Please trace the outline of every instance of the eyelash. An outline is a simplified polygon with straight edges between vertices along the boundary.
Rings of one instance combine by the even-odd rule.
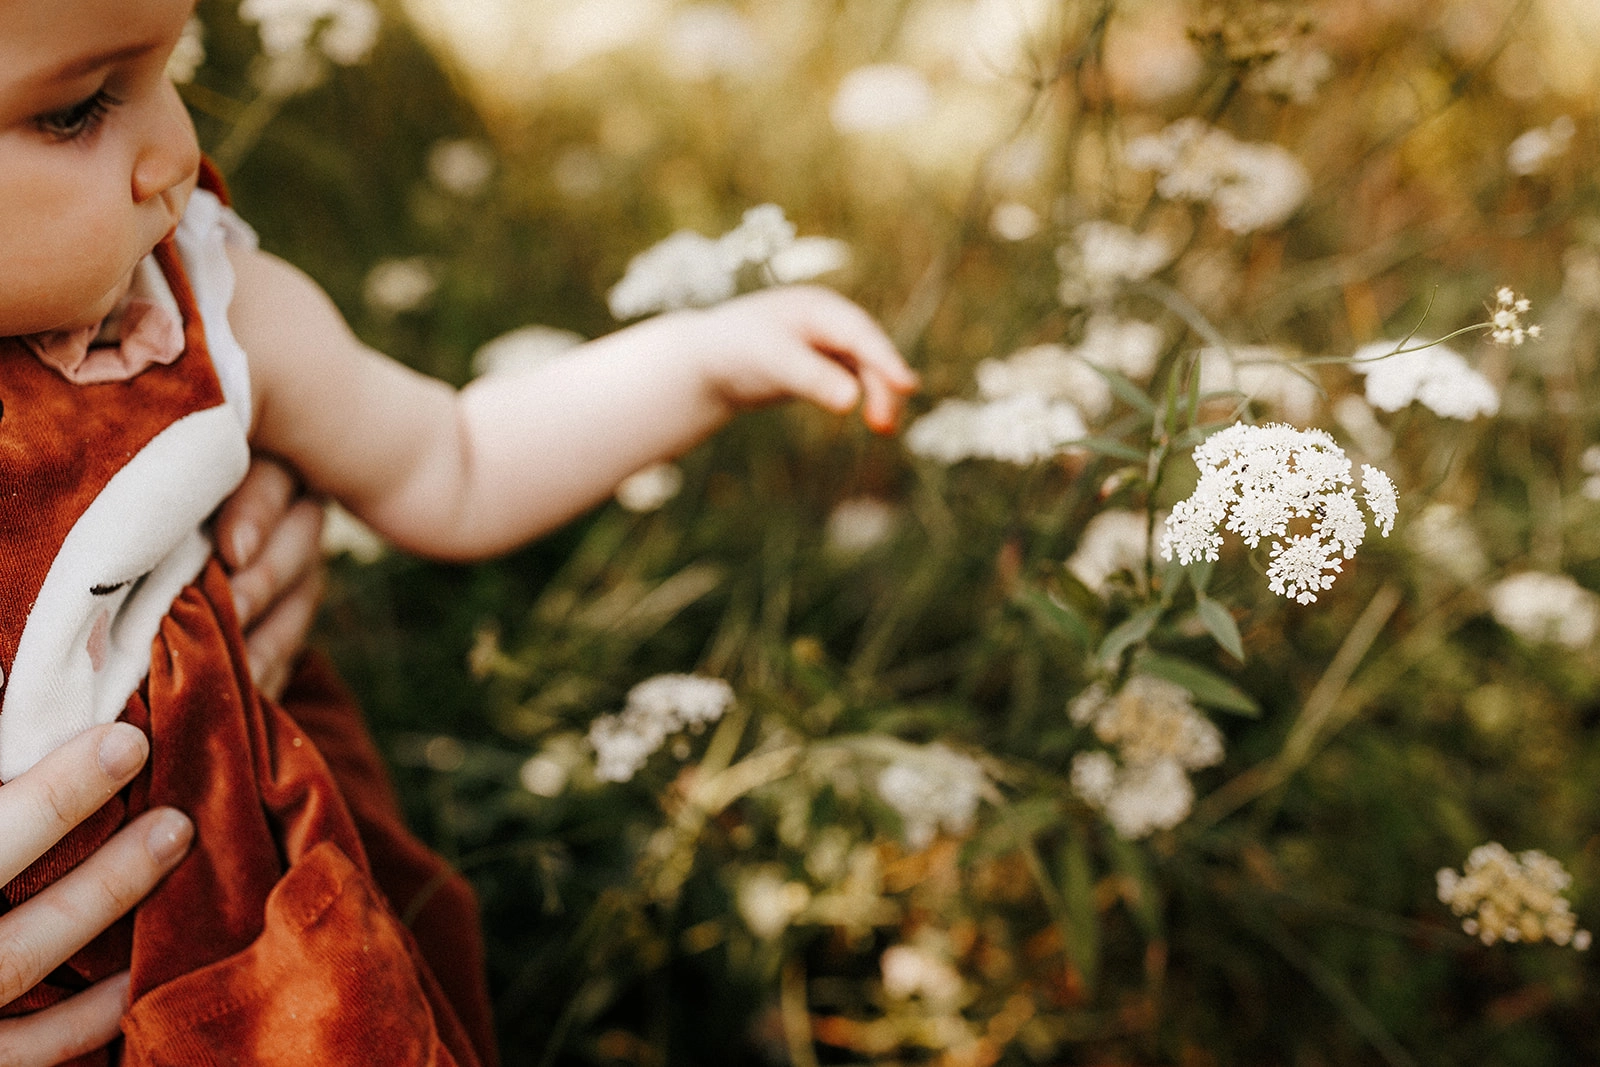
[[[44,133],[58,141],[65,142],[75,141],[89,136],[100,126],[112,108],[122,102],[103,88],[86,99],[65,109],[40,116],[35,121],[35,125]]]

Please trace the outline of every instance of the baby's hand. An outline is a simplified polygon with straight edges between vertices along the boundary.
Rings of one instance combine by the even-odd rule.
[[[863,420],[874,432],[889,433],[895,428],[905,397],[917,389],[920,381],[876,322],[859,306],[828,289],[812,286],[790,286],[754,292],[699,313],[697,345],[712,386],[725,402],[735,407],[752,407],[792,397],[804,399],[832,412],[844,414],[861,402]]]

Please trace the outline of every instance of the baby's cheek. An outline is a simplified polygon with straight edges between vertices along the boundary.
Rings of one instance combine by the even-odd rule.
[[[92,669],[96,672],[102,670],[105,663],[109,640],[110,612],[106,609],[101,609],[93,621],[86,645],[86,651],[90,658]]]

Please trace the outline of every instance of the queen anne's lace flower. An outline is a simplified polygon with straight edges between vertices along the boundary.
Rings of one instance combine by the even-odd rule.
[[[878,777],[876,787],[879,796],[901,816],[907,846],[917,850],[927,847],[941,828],[953,834],[964,834],[971,829],[979,801],[987,785],[987,778],[978,762],[936,742],[925,746],[912,756],[890,764]]]
[[[1305,199],[1310,189],[1310,178],[1304,166],[1289,151],[1270,143],[1242,142],[1194,117],[1179,120],[1158,134],[1136,138],[1126,146],[1125,159],[1134,168],[1158,172],[1156,189],[1164,198],[1209,201],[1216,210],[1220,224],[1238,234],[1276,226],[1287,220]]]
[[[1365,392],[1368,402],[1380,410],[1394,412],[1416,401],[1443,417],[1465,420],[1482,415],[1493,415],[1499,410],[1499,396],[1493,385],[1461,356],[1447,346],[1422,340],[1414,340],[1404,345],[1409,350],[1396,353],[1401,344],[1384,341],[1363,346],[1351,358],[1351,368],[1365,377]]]
[[[1059,344],[1045,344],[1023,349],[1002,360],[988,359],[981,362],[974,373],[984,399],[994,400],[1030,393],[1046,398],[1070,401],[1087,418],[1102,417],[1112,406],[1112,393],[1106,379],[1071,350]]]
[[[1520,296],[1508,287],[1500,287],[1496,293],[1496,303],[1490,314],[1490,339],[1492,343],[1510,346],[1519,346],[1529,339],[1539,339],[1543,328],[1537,324],[1524,324],[1522,318],[1531,308],[1531,302],[1526,298]]]
[[[1473,848],[1461,873],[1446,867],[1437,872],[1438,898],[1463,919],[1463,929],[1487,945],[1503,940],[1509,942],[1536,942],[1546,940],[1585,951],[1592,941],[1589,931],[1576,929],[1576,918],[1563,894],[1572,880],[1560,862],[1537,849],[1514,855],[1498,843],[1492,842]]]
[[[1101,302],[1111,295],[1119,284],[1147,279],[1171,261],[1174,252],[1164,237],[1156,234],[1140,234],[1122,225],[1095,219],[1081,224],[1075,228],[1073,243],[1058,248],[1056,258],[1063,275],[1059,296],[1062,302],[1070,306]]]
[[[1192,495],[1176,505],[1168,518],[1161,548],[1163,557],[1186,565],[1197,560],[1217,560],[1225,529],[1238,534],[1253,549],[1265,538],[1270,543],[1269,588],[1302,604],[1314,602],[1319,591],[1327,589],[1364,540],[1366,523],[1354,500],[1349,459],[1328,434],[1318,429],[1301,430],[1284,424],[1251,425],[1240,423],[1211,436],[1193,452],[1201,476]],[[1368,503],[1385,537],[1393,527],[1393,484],[1386,478],[1367,488]],[[1309,520],[1309,531],[1291,533],[1290,526]]]
[[[1600,628],[1600,596],[1581,586],[1568,575],[1529,571],[1510,576],[1493,585],[1488,592],[1493,617],[1502,625],[1527,641],[1558,644],[1570,648],[1583,648],[1591,642]]]
[[[608,294],[608,305],[615,318],[624,319],[681,308],[710,306],[732,297],[738,290],[740,274],[748,268],[765,269],[769,281],[787,283],[805,281],[843,266],[850,256],[844,243],[824,238],[797,238],[795,228],[777,205],[765,204],[746,210],[739,226],[715,239],[688,230],[678,231],[636,256],[629,263],[622,278]]]
[[[906,445],[913,453],[946,465],[974,458],[999,460],[1023,466],[1058,455],[1088,433],[1078,409],[1068,402],[1051,400],[1034,393],[1021,393],[985,403],[948,399],[912,424],[905,436]]]
[[[697,731],[720,718],[733,701],[733,689],[724,680],[684,674],[670,674],[653,677],[633,687],[621,712],[600,717],[591,726],[588,739],[596,754],[596,777],[602,781],[621,782],[630,780],[667,738],[686,728]]]
[[[1158,829],[1170,829],[1189,815],[1195,794],[1187,772],[1216,764],[1223,759],[1223,739],[1219,729],[1195,707],[1187,691],[1174,683],[1144,675],[1135,675],[1115,695],[1096,683],[1071,703],[1068,714],[1076,724],[1092,726],[1097,739],[1116,748],[1121,764],[1105,751],[1082,752],[1075,756],[1069,776],[1073,791],[1090,806],[1103,810],[1118,835],[1131,841]]]
[[[1124,571],[1141,571],[1148,553],[1149,537],[1148,519],[1144,513],[1115,509],[1099,512],[1085,527],[1074,553],[1066,562],[1067,569],[1089,589],[1099,595],[1105,595],[1111,576]]]

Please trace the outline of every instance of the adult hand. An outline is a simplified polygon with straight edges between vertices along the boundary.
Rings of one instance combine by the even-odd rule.
[[[141,900],[187,851],[193,834],[191,821],[175,809],[155,808],[129,823],[77,867],[0,919],[0,1006],[22,995]],[[122,722],[88,730],[0,789],[0,885],[9,882],[76,825],[99,808],[137,773],[149,753],[142,731]],[[125,971],[43,1011],[0,1021],[0,1063],[16,1067],[54,1064],[104,1045],[117,1035],[129,981]]]
[[[281,695],[313,621],[323,589],[324,577],[319,548],[324,514],[319,503],[301,492],[298,480],[287,468],[272,459],[254,458],[242,484],[220,508],[214,528],[220,556],[230,571],[236,611],[244,631],[253,679],[274,700]]]

